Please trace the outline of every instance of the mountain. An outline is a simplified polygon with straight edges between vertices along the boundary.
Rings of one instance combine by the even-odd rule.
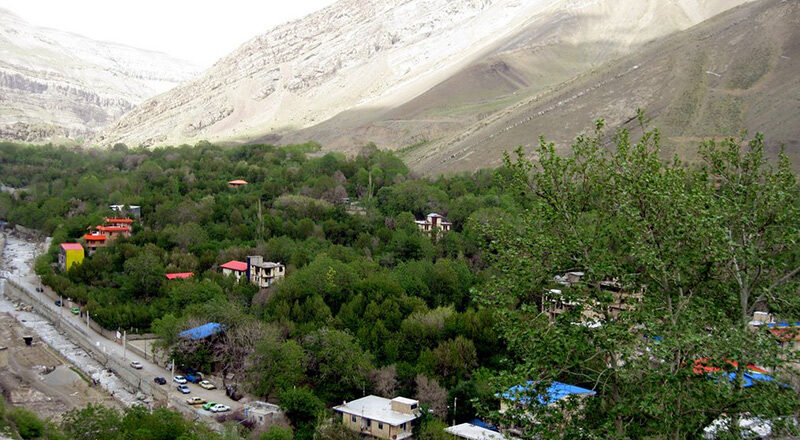
[[[99,142],[154,145],[198,141],[266,141],[284,143],[314,140],[333,150],[352,151],[370,140],[385,148],[442,141],[505,109],[637,49],[651,41],[690,27],[746,0],[341,0],[328,8],[255,37],[196,79],[143,103],[97,137]]]
[[[197,75],[199,69],[187,62],[170,57],[166,54],[138,49],[117,44],[92,40],[75,34],[32,26],[10,12],[0,8],[0,139],[33,142],[63,138],[91,137],[94,133],[143,101]]]
[[[593,119],[604,118],[610,134],[621,125],[636,130],[636,108],[643,108],[651,119],[649,126],[660,128],[667,158],[675,154],[690,161],[695,157],[696,146],[705,139],[739,135],[745,129],[751,134],[762,131],[773,158],[783,146],[795,164],[800,164],[800,11],[800,2],[788,0],[762,0],[735,8],[690,29],[646,45],[636,52],[499,111],[456,135],[441,139],[408,151],[404,157],[411,167],[422,173],[467,170],[500,164],[502,152],[521,145],[531,148],[542,134],[561,148],[568,146],[576,133],[591,130]]]

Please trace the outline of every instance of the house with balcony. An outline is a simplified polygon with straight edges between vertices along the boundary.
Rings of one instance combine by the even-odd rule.
[[[346,402],[332,409],[341,415],[343,425],[352,431],[373,438],[389,440],[401,440],[411,438],[413,429],[413,424],[420,416],[419,401],[402,397],[391,399],[370,395],[350,402]]]
[[[433,232],[444,231],[442,232],[450,231],[452,227],[452,223],[448,222],[445,217],[437,213],[429,213],[424,220],[416,220],[415,222],[418,228],[424,232]]]
[[[602,292],[610,295],[611,300],[603,305],[598,302],[581,298],[570,297],[569,289],[578,285],[583,282],[584,272],[568,272],[562,276],[557,274],[553,281],[563,286],[563,289],[548,289],[542,300],[541,312],[547,314],[551,321],[566,312],[581,306],[580,322],[587,324],[599,324],[602,319],[617,319],[621,314],[635,309],[642,300],[644,289],[631,290],[624,288],[620,282],[615,279],[598,282],[597,286]]]
[[[109,205],[109,209],[113,212],[117,214],[139,218],[141,217],[141,206],[137,205],[111,204],[113,205]]]
[[[130,228],[133,224],[133,219],[129,218],[120,218],[114,217],[112,218],[108,217],[104,219],[104,225],[107,226],[125,227],[126,226]]]
[[[269,262],[263,261],[263,257],[259,256],[247,256],[247,277],[250,283],[257,285],[260,288],[266,288],[271,286],[276,282],[285,277],[285,267],[282,263]]]
[[[89,234],[86,234],[82,237],[86,245],[86,251],[88,255],[92,255],[100,248],[106,247],[108,243],[108,237],[104,235],[97,233],[93,233]]]
[[[60,245],[59,260],[59,266],[62,271],[66,271],[73,266],[82,264],[84,257],[84,248],[78,243],[63,243]]]
[[[93,232],[99,234],[105,235],[108,239],[113,240],[120,237],[130,237],[132,228],[129,226],[115,226],[99,225],[95,227]]]

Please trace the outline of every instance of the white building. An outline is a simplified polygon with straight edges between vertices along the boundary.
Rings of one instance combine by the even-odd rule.
[[[260,288],[265,288],[269,287],[277,281],[285,277],[285,267],[282,263],[269,262],[265,262],[261,256],[247,256],[247,264],[248,276],[251,283],[256,285]]]
[[[498,432],[492,430],[468,423],[463,423],[458,425],[452,426],[445,429],[448,433],[461,438],[469,440],[507,440],[504,436]]]
[[[445,217],[437,213],[429,213],[424,220],[416,220],[415,222],[419,229],[425,232],[429,232],[438,230],[443,231],[449,231],[452,227],[452,223],[448,222]]]
[[[407,439],[412,436],[413,422],[420,416],[419,401],[402,397],[397,397],[392,400],[377,396],[370,395],[332,408],[342,414],[342,422],[347,428],[360,434],[387,440],[400,440]]]

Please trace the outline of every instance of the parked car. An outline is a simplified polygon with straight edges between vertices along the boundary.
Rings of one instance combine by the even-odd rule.
[[[173,381],[179,384],[186,384],[187,382],[186,378],[185,377],[180,375],[177,375],[173,377]]]
[[[217,403],[212,401],[211,401],[207,403],[201,407],[206,410],[210,410],[213,406],[217,405]]]
[[[201,373],[197,372],[190,372],[192,373],[187,373],[185,377],[186,378],[188,382],[194,383],[198,383],[202,381],[203,377]]]
[[[222,404],[216,404],[210,408],[210,411],[215,413],[222,412],[230,411],[231,408],[229,406]]]
[[[185,401],[190,405],[196,405],[205,404],[206,400],[200,397],[196,396],[188,399]]]
[[[58,307],[62,307],[63,305],[62,301],[61,300],[57,300],[53,303]]]
[[[191,392],[189,387],[188,386],[184,384],[181,384],[176,387],[180,392],[184,394],[188,394]]]
[[[79,315],[80,313],[80,309],[77,307],[75,307],[71,309],[71,313],[75,315]]]
[[[216,386],[211,382],[207,380],[203,380],[199,382],[199,386],[205,389],[209,390],[216,389]]]
[[[136,361],[132,361],[130,364],[131,367],[135,369],[143,369],[143,365],[140,362]]]
[[[154,380],[154,382],[160,385],[165,385],[167,382],[165,378],[163,377],[155,377]]]

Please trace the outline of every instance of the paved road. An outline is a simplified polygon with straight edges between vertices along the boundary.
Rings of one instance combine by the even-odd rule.
[[[34,307],[44,307],[55,313],[59,314],[59,322],[53,324],[62,325],[69,325],[76,329],[80,327],[79,333],[87,335],[87,342],[101,350],[108,356],[113,357],[120,363],[125,365],[137,360],[144,367],[140,370],[129,369],[134,372],[144,381],[153,381],[155,377],[165,377],[169,383],[161,387],[169,389],[170,400],[174,403],[180,402],[186,407],[185,399],[192,396],[199,396],[207,400],[228,405],[234,410],[242,406],[246,399],[236,402],[226,396],[223,389],[206,390],[195,384],[187,384],[191,390],[190,394],[184,395],[177,391],[176,384],[172,380],[171,371],[137,355],[129,350],[124,350],[122,344],[106,338],[91,328],[79,316],[71,314],[68,307],[73,307],[65,303],[65,307],[57,307],[54,302],[58,297],[52,290],[43,285],[42,292],[37,292],[36,288],[40,286],[39,278],[32,273],[29,260],[26,268],[17,267],[9,277],[35,295]],[[197,413],[208,417],[211,413],[198,408]],[[15,238],[8,237],[9,241]]]

